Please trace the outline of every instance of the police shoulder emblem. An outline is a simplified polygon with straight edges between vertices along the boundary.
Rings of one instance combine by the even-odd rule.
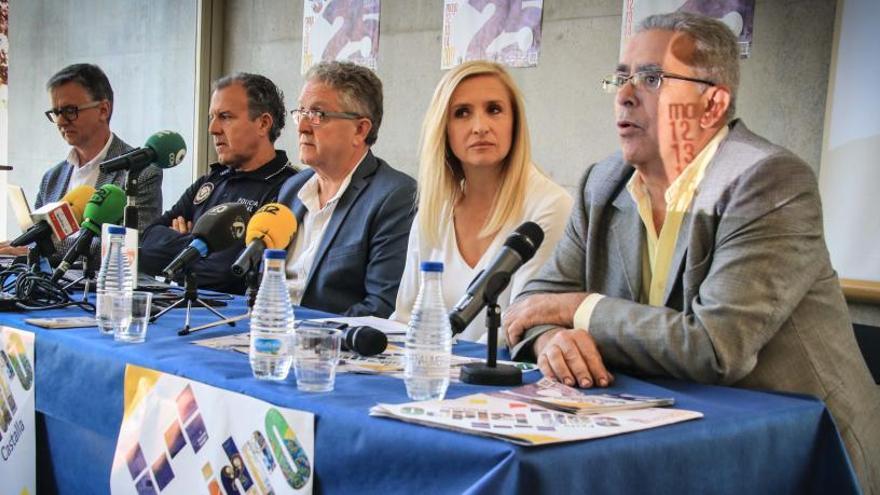
[[[193,200],[193,204],[196,205],[200,204],[206,200],[211,194],[214,188],[214,184],[210,182],[207,182],[200,187],[197,192]]]

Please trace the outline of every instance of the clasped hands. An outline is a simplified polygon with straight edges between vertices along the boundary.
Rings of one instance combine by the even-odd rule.
[[[526,297],[509,306],[502,315],[502,331],[506,334],[508,345],[512,347],[521,341],[527,329],[540,325],[553,325],[557,327],[542,334],[536,339],[533,347],[539,368],[544,376],[555,379],[567,385],[588,388],[594,385],[605,387],[613,382],[614,377],[605,367],[597,345],[587,329],[574,329],[574,313],[587,295],[586,293],[563,293],[561,294],[540,294]]]

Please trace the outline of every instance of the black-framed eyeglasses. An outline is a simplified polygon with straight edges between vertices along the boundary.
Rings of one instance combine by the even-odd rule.
[[[66,120],[73,121],[77,119],[80,111],[98,107],[103,101],[95,101],[78,106],[70,105],[58,108],[53,108],[44,112],[44,113],[51,123],[56,123],[59,121],[59,117],[63,115]]]
[[[301,120],[305,118],[312,126],[320,126],[328,119],[335,118],[349,120],[355,120],[367,117],[351,112],[340,112],[317,110],[309,110],[302,108],[290,110],[290,113],[296,124],[299,124]]]
[[[603,90],[608,93],[614,93],[630,82],[636,87],[644,87],[651,90],[658,90],[661,86],[664,79],[673,79],[686,81],[703,84],[710,86],[717,86],[714,82],[708,80],[689,77],[681,75],[659,71],[643,71],[628,75],[617,73],[609,75],[603,78],[601,82]]]

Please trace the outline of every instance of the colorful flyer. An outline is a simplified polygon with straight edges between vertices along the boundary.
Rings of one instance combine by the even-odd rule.
[[[283,493],[311,493],[313,488],[314,458],[314,414],[281,408],[260,400],[175,376],[127,364],[125,375],[124,414],[118,438],[111,474],[111,492],[115,494],[188,494],[192,493],[265,495]]]
[[[639,24],[646,18],[652,15],[681,11],[699,14],[715,18],[725,23],[738,38],[741,58],[747,58],[751,52],[755,6],[755,0],[731,0],[710,2],[702,0],[624,0],[622,26],[621,51],[630,37],[634,34]]]
[[[0,492],[12,494],[36,494],[36,454],[34,364],[34,335],[28,332],[0,326]]]
[[[561,412],[512,398],[507,394],[497,393],[475,394],[454,399],[421,401],[398,404],[378,404],[370,409],[370,415],[390,418],[426,426],[499,439],[525,446],[535,446],[593,439],[654,428],[704,417],[701,412],[670,408],[646,408],[631,410],[620,410],[580,415]]]
[[[467,61],[476,60],[489,60],[513,67],[533,67],[537,65],[541,44],[543,0],[444,0],[441,69],[448,69]]]
[[[380,0],[304,0],[301,73],[305,74],[312,65],[322,61],[340,60],[352,62],[375,70],[378,55]]]

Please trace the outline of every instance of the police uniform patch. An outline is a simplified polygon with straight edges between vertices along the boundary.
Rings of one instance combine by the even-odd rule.
[[[214,184],[210,182],[207,182],[200,187],[195,196],[193,200],[193,205],[198,205],[205,201],[212,193],[214,188]]]

